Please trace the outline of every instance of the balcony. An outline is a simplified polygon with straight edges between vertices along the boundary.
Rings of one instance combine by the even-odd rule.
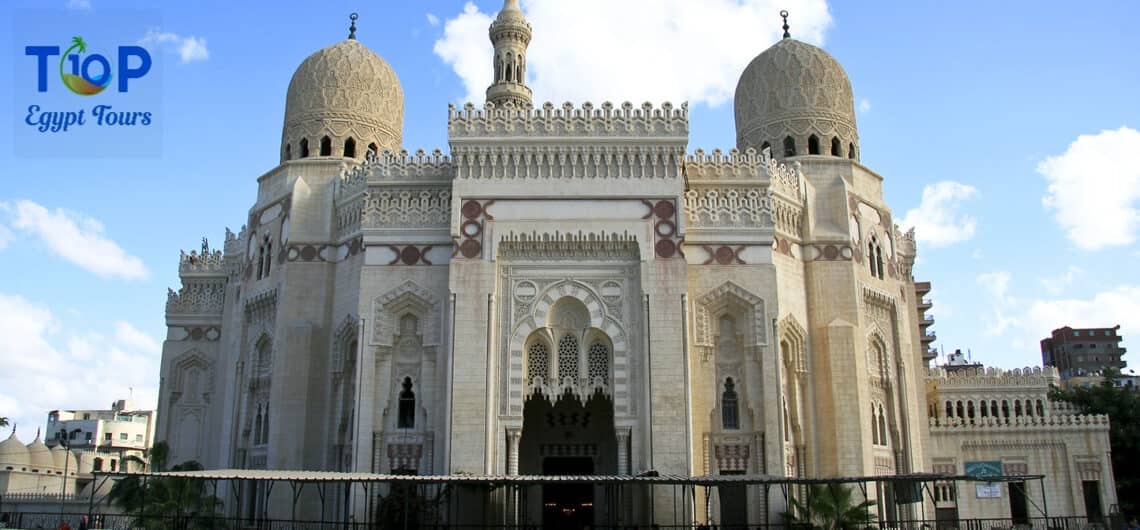
[[[922,344],[928,344],[937,340],[937,335],[933,332],[926,332],[921,339]]]
[[[920,328],[925,328],[930,326],[934,324],[935,320],[932,316],[923,316],[919,321]]]

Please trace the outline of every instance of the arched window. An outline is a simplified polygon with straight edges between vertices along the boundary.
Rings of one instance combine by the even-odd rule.
[[[379,155],[378,150],[378,145],[375,143],[370,143],[368,146],[368,151],[375,157]]]
[[[271,239],[269,234],[266,234],[264,241],[265,254],[264,269],[262,276],[265,277],[269,276],[271,268],[272,258],[272,244]]]
[[[945,404],[945,414],[947,418],[949,418],[953,417],[953,409],[952,404],[950,401],[946,401]]]
[[[856,147],[855,149],[854,143],[849,143],[848,158],[854,160],[856,157]]]
[[[521,84],[523,83],[522,70],[521,63],[516,63],[515,68],[515,78],[517,83]]]
[[[608,360],[609,356],[609,350],[606,345],[599,342],[595,342],[589,347],[587,363],[588,377],[591,382],[600,382],[603,384],[608,384],[609,366]]]
[[[505,66],[505,82],[512,82],[512,78],[513,78],[512,74],[513,68],[509,61]]]
[[[324,136],[321,140],[320,145],[320,156],[331,156],[331,140],[328,136]]]
[[[111,459],[110,462],[110,470],[112,471],[116,471],[117,467],[117,462],[115,459]]]
[[[795,140],[790,136],[788,136],[783,140],[784,154],[785,157],[795,156],[796,154]]]
[[[344,146],[344,156],[350,158],[355,158],[356,156],[355,140],[351,137],[346,139]]]
[[[988,417],[988,409],[989,409],[987,401],[983,400],[980,403],[979,411],[982,418]]]
[[[961,418],[965,418],[963,402],[961,401],[957,401],[956,405],[956,409],[957,417]]]
[[[879,436],[881,444],[885,446],[888,445],[887,433],[885,417],[883,406],[880,403],[879,408]]]
[[[871,276],[878,278],[879,276],[879,270],[874,267],[874,238],[872,237],[866,244],[866,263],[871,269]]]
[[[93,462],[93,471],[102,471],[103,467],[103,458],[99,457],[96,457]]]
[[[1043,401],[1039,399],[1039,400],[1036,401],[1036,407],[1037,415],[1038,417],[1042,417],[1044,416],[1044,412]]]
[[[873,445],[879,445],[878,428],[878,424],[875,405],[872,402],[871,407],[871,425],[872,437]]]
[[[1015,417],[1019,417],[1023,415],[1022,408],[1022,404],[1020,400],[1014,400],[1014,411]]]
[[[998,404],[997,400],[992,400],[991,403],[991,416],[996,418],[999,417],[999,413]]]
[[[808,150],[809,154],[814,155],[821,154],[820,149],[820,144],[819,139],[815,134],[809,136],[808,143]]]
[[[264,444],[268,443],[268,436],[270,424],[270,408],[269,404],[266,404],[263,424],[262,426],[261,443]]]
[[[415,418],[415,395],[413,391],[413,384],[410,377],[405,377],[402,384],[402,389],[399,395],[398,413],[397,428],[406,429],[414,428]]]
[[[967,416],[971,421],[972,424],[975,417],[975,405],[972,400],[967,402]]]
[[[291,160],[291,145],[286,144],[285,149],[285,160],[287,161]]]
[[[262,411],[260,403],[257,407],[256,417],[254,425],[254,445],[261,445],[261,436],[263,420]]]
[[[725,380],[724,389],[722,396],[722,425],[724,429],[739,429],[739,407],[737,394],[735,390],[733,379],[730,377]]]
[[[309,145],[307,139],[301,139],[300,144],[300,158],[307,158],[309,155]]]
[[[884,265],[882,255],[882,250],[881,246],[876,243],[875,246],[875,255],[874,257],[876,265],[877,272],[877,276],[880,280],[884,278]]]
[[[762,143],[761,148],[761,153],[765,150],[770,150],[771,146],[769,142],[767,141],[766,141]]]
[[[549,351],[546,345],[541,342],[533,342],[528,349],[527,370],[528,383],[533,383],[537,378],[541,378],[544,382],[549,376]]]
[[[579,352],[578,341],[574,336],[567,334],[560,339],[558,347],[558,377],[560,382],[564,382],[576,380],[579,376]]]
[[[842,157],[842,149],[841,142],[838,137],[833,137],[831,141],[831,153],[833,156]]]
[[[1001,405],[1002,417],[1009,419],[1010,414],[1009,406],[1007,400],[1002,400]]]

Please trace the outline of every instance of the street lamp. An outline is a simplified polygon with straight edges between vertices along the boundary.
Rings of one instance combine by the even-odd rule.
[[[70,434],[83,432],[82,428],[75,428],[69,432],[66,428],[61,428],[59,435],[59,443],[65,450],[65,466],[62,481],[60,501],[60,517],[62,521],[64,510],[64,499],[66,495],[66,490],[68,475],[68,468],[71,456],[70,453],[70,444],[68,438]]]

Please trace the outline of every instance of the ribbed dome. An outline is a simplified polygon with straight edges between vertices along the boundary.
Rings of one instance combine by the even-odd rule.
[[[37,470],[42,473],[53,470],[55,466],[55,461],[50,450],[42,440],[38,434],[34,441],[27,445],[29,460],[29,465],[32,469]]]
[[[363,158],[370,144],[374,144],[380,153],[386,150],[399,151],[402,140],[402,127],[404,111],[404,97],[398,77],[388,63],[357,40],[350,38],[316,52],[303,61],[294,74],[288,88],[281,153],[282,160],[322,155],[322,138],[329,137],[331,144],[326,156],[346,156],[346,141],[351,138],[354,145],[347,154],[354,158]],[[307,154],[303,152],[302,139],[307,143]]]
[[[760,150],[766,141],[776,156],[785,155],[785,140],[792,137],[795,155],[809,154],[809,139],[814,135],[818,154],[858,158],[858,140],[853,94],[850,82],[842,66],[830,55],[820,48],[789,38],[783,38],[758,56],[747,66],[738,83],[734,101],[738,149],[754,148]]]
[[[28,448],[17,438],[14,429],[12,433],[6,440],[0,443],[0,470],[10,466],[17,470],[29,465],[30,463]]]

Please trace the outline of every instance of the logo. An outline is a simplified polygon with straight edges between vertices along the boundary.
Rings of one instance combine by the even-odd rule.
[[[78,95],[87,96],[98,94],[110,86],[113,79],[118,79],[117,88],[119,92],[128,92],[130,80],[141,78],[149,72],[152,64],[151,56],[144,47],[136,46],[119,46],[115,63],[117,68],[113,67],[111,60],[104,55],[97,53],[87,54],[87,44],[80,35],[72,38],[71,44],[61,55],[59,46],[25,46],[25,55],[35,57],[37,61],[37,92],[48,92],[48,77],[49,59],[60,55],[58,70],[62,83],[72,92]]]

